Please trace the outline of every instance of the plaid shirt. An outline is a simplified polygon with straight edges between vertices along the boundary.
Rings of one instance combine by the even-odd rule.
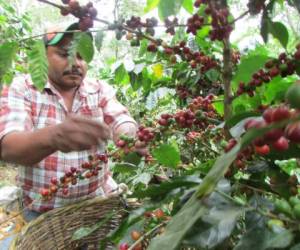
[[[113,179],[107,165],[103,167],[98,176],[94,176],[89,179],[80,180],[77,185],[69,186],[69,195],[63,195],[60,189],[50,201],[45,201],[35,200],[41,188],[49,188],[51,178],[56,176],[57,180],[73,167],[80,169],[81,164],[88,161],[88,156],[98,153],[104,153],[106,144],[96,146],[93,150],[65,153],[58,151],[50,155],[37,164],[29,167],[19,166],[17,181],[19,185],[23,190],[25,206],[30,206],[33,210],[41,212],[75,202],[84,197],[92,197],[100,195],[105,195],[117,187]],[[48,82],[45,87],[41,92],[36,89],[28,76],[23,76],[15,79],[13,83],[8,87],[4,87],[2,93],[0,107],[0,140],[7,134],[14,131],[33,131],[51,125],[58,124],[64,121],[68,112],[62,97],[54,87]],[[95,81],[85,79],[75,95],[72,108],[72,113],[95,119],[101,122],[104,121],[109,125],[113,132],[121,124],[128,122],[136,124],[134,120],[129,116],[127,109],[116,100],[114,88],[103,82]]]

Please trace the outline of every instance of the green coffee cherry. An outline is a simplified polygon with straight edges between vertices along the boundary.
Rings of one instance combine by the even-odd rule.
[[[291,217],[292,213],[292,207],[290,205],[286,200],[283,199],[279,200],[280,199],[276,200],[274,204],[275,204],[275,210],[280,213],[287,214],[285,215],[290,215]]]
[[[299,219],[300,219],[300,204],[296,204],[294,207],[293,211],[296,218]]]
[[[298,197],[294,196],[293,196],[289,198],[289,202],[293,207],[297,205],[298,204],[300,204],[300,199]]]

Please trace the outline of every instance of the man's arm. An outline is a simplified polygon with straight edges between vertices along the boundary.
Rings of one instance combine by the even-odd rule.
[[[109,128],[106,124],[102,124],[93,120],[79,116],[71,115],[62,124],[47,127],[31,132],[12,132],[4,136],[1,142],[1,159],[5,161],[16,163],[29,166],[33,165],[39,162],[49,155],[58,150],[64,152],[79,151],[89,149],[93,146],[98,144],[102,140],[107,140],[112,136]]]
[[[1,159],[5,161],[25,165],[33,165],[39,162],[46,157],[51,154],[55,152],[56,150],[51,142],[52,127],[45,127],[47,128],[40,129],[33,132],[12,132],[8,134],[2,139],[1,144]]]

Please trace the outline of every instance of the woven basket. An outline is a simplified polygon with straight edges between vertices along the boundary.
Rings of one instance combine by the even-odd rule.
[[[26,225],[14,240],[10,246],[10,250],[43,250],[47,249],[54,250],[93,250],[99,249],[101,240],[105,238],[107,234],[120,225],[121,222],[127,214],[126,209],[132,207],[136,207],[136,203],[132,202],[125,202],[117,193],[106,198],[99,197],[79,202],[79,203],[52,210],[40,216]],[[106,221],[106,222],[89,235],[79,240],[72,240],[74,232],[80,228],[85,227],[91,227],[101,221]],[[112,243],[108,242],[105,249],[115,249]]]

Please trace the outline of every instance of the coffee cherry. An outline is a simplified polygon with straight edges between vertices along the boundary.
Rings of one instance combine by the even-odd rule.
[[[162,118],[158,120],[158,123],[162,126],[168,126],[169,124],[168,120]]]
[[[90,15],[93,19],[97,16],[97,10],[96,9],[92,7],[93,8],[89,8],[88,11]]]
[[[294,57],[296,60],[300,60],[300,50],[297,50],[294,55]]]
[[[270,152],[270,147],[268,145],[265,145],[261,146],[255,146],[255,151],[257,154],[262,155],[264,156],[269,154]]]
[[[274,129],[273,129],[270,131],[266,133],[264,138],[269,142],[273,142],[277,140],[281,137],[283,136],[284,132],[282,129],[276,128]]]
[[[289,109],[285,106],[281,106],[275,109],[274,110],[272,116],[272,121],[275,122],[276,122],[284,120],[289,119],[291,115]]]
[[[289,198],[289,202],[293,207],[299,204],[300,204],[300,199],[297,197],[293,196]]]
[[[121,243],[119,246],[119,250],[128,250],[129,246],[127,243]]]
[[[137,231],[135,231],[135,230],[131,232],[131,236],[132,240],[136,241],[141,237],[141,233]]]
[[[74,0],[70,0],[68,4],[72,11],[76,11],[80,9],[80,6],[78,1]]]
[[[283,213],[287,215],[292,215],[292,209],[290,205],[286,200],[282,199],[280,200],[276,200],[274,204],[275,206],[275,210],[280,213]]]
[[[55,185],[51,185],[50,188],[50,192],[52,193],[56,193],[58,191],[58,187]]]
[[[296,143],[300,143],[300,122],[298,122],[291,124],[287,125],[287,127],[285,129],[285,137],[291,141]]]
[[[273,108],[269,108],[265,110],[262,116],[263,116],[264,120],[268,123],[269,123],[273,122],[272,117],[273,119],[273,113],[274,109]]]
[[[147,51],[152,52],[156,52],[157,50],[157,45],[153,43],[153,44],[148,45],[147,50]]]
[[[288,140],[284,137],[280,137],[279,139],[272,144],[273,148],[278,151],[284,151],[288,149],[289,148],[289,144]]]
[[[68,195],[69,191],[68,188],[63,188],[62,193],[64,195]]]
[[[293,210],[294,214],[297,219],[300,219],[300,204],[299,204],[295,205],[295,206]]]
[[[276,67],[272,67],[274,68],[270,69],[269,73],[270,77],[274,78],[274,77],[278,76],[280,72],[278,68]]]
[[[137,245],[133,247],[133,250],[142,250],[142,243],[138,243]]]
[[[154,215],[157,219],[161,219],[166,216],[165,215],[165,214],[162,209],[158,208],[160,209],[156,209],[153,213]]]
[[[202,0],[196,0],[194,4],[195,7],[198,8],[199,8],[202,2]]]
[[[70,14],[70,9],[66,8],[62,8],[61,7],[60,12],[62,16],[68,16],[66,15]]]
[[[93,27],[93,19],[90,17],[84,17],[84,18],[80,20],[79,24],[79,28],[81,31],[85,31],[92,27]]]
[[[52,177],[50,181],[53,185],[57,185],[58,183],[58,181],[56,177]]]
[[[116,146],[121,148],[125,147],[126,143],[124,140],[118,140],[116,144]]]
[[[298,82],[296,83],[295,83],[289,87],[286,93],[285,98],[292,108],[300,109],[300,83]]]
[[[48,189],[47,189],[44,188],[40,190],[40,194],[44,197],[48,196],[50,193]]]

